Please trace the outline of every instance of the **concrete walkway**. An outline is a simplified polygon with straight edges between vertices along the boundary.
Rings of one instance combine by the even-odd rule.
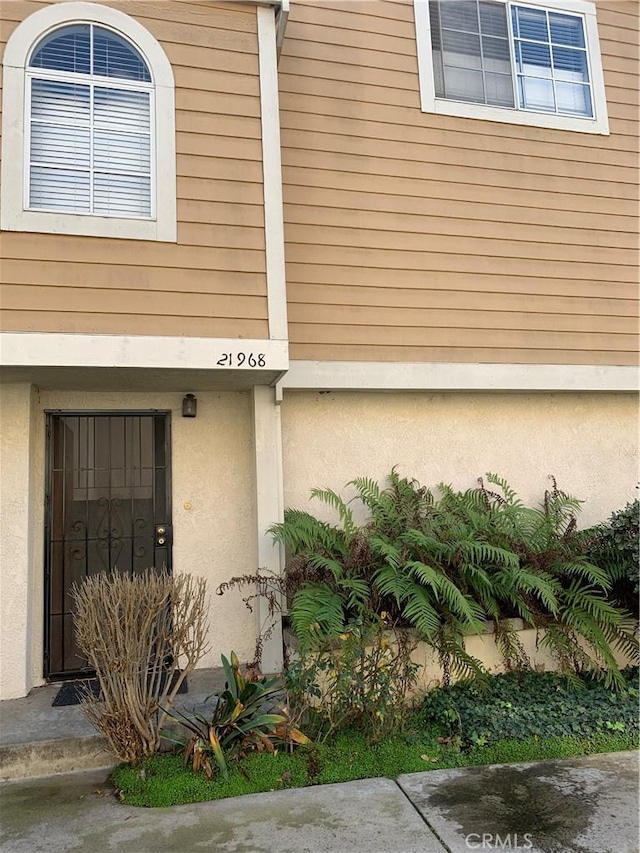
[[[534,853],[636,853],[640,850],[639,835],[638,752],[626,752],[569,759],[435,771],[401,776],[398,783],[450,853],[465,853],[469,850],[529,850]]]
[[[408,774],[397,781],[378,779],[269,793],[164,809],[139,809],[118,804],[109,789],[104,769],[3,783],[0,789],[2,828],[0,848],[4,853],[105,853],[110,850],[131,853],[190,853],[203,850],[224,853],[460,853],[472,850],[529,850],[533,853],[638,853],[638,756],[634,751],[586,758]]]

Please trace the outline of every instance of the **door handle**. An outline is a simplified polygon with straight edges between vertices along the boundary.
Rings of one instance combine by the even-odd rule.
[[[165,523],[160,523],[155,526],[155,543],[156,547],[165,547],[172,543],[172,526]]]

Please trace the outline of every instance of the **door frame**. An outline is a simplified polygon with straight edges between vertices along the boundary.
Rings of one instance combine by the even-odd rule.
[[[171,419],[172,410],[168,409],[45,409],[45,467],[44,520],[43,530],[44,540],[44,557],[43,566],[44,574],[43,651],[43,677],[48,681],[62,681],[91,676],[92,672],[73,672],[50,675],[50,665],[51,570],[51,551],[50,547],[53,450],[53,433],[52,426],[54,417],[91,417],[164,416],[165,484],[166,495],[167,523],[172,525],[173,516],[172,499],[172,462]],[[169,550],[166,571],[172,573],[173,541]]]

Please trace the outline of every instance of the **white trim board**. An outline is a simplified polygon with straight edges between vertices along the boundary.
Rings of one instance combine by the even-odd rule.
[[[288,342],[260,339],[233,339],[190,337],[102,335],[28,332],[1,332],[0,337],[0,365],[7,366],[155,368],[205,370],[211,371],[244,370],[286,371],[288,367]],[[261,353],[264,357],[264,365],[256,362]],[[217,363],[228,355],[223,364]]]
[[[274,389],[266,386],[254,386],[252,392],[254,440],[256,507],[257,560],[258,572],[268,575],[280,575],[284,564],[282,548],[267,531],[274,524],[282,522],[284,515],[284,502],[283,469],[280,408],[277,404]],[[279,614],[269,615],[268,600],[259,597],[257,609],[258,631],[261,635],[273,621],[274,628],[270,638],[264,642],[262,653],[262,667],[265,672],[281,671],[283,664],[282,625]]]
[[[639,389],[639,372],[636,367],[600,365],[563,365],[476,363],[407,363],[340,361],[304,361],[292,360],[287,373],[279,383],[279,389],[414,391],[556,391],[633,392]]]
[[[285,265],[284,226],[279,107],[276,39],[276,11],[272,8],[259,7],[257,11],[262,144],[265,248],[269,337],[275,340],[284,340],[288,339]]]
[[[277,6],[275,6],[276,12],[276,47],[278,60],[279,60],[284,42],[285,34],[289,15],[290,7],[289,0],[278,0]]]

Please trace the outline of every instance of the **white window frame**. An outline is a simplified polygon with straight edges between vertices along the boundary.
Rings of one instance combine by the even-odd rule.
[[[2,156],[0,198],[0,226],[3,230],[65,234],[172,242],[177,241],[176,200],[175,90],[173,71],[164,50],[148,30],[135,20],[117,9],[86,2],[65,2],[50,5],[30,15],[13,32],[6,46],[3,61],[3,75]],[[140,53],[147,64],[152,76],[155,102],[152,155],[152,218],[138,218],[34,210],[26,208],[26,195],[28,160],[28,133],[26,109],[29,105],[27,63],[33,48],[49,32],[64,24],[91,23],[111,29],[128,39]]]
[[[571,116],[504,107],[444,99],[436,96],[432,49],[429,0],[414,0],[414,5],[421,107],[423,112],[458,117],[480,119],[505,123],[595,134],[608,135],[609,131],[606,97],[597,25],[596,8],[594,3],[581,0],[523,0],[521,5],[555,11],[582,15],[584,23],[587,55],[591,77],[591,91],[594,117]],[[496,0],[506,5],[510,0]]]

